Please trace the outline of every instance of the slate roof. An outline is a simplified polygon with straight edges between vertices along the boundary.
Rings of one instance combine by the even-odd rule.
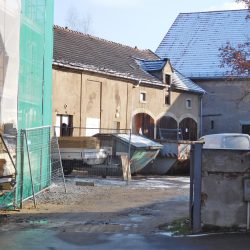
[[[183,75],[175,69],[173,69],[173,73],[171,76],[171,83],[173,88],[176,89],[202,94],[206,93],[205,92],[205,90],[204,90],[188,78]],[[147,61],[143,60],[144,61],[138,61],[138,62],[144,70],[149,71],[147,72],[154,71],[161,71],[165,65],[167,61],[166,59],[162,60]]]
[[[186,77],[181,74],[181,73],[174,69],[174,72],[171,77],[172,81],[171,83],[174,88],[176,89],[193,92],[201,94],[205,94],[206,92],[199,86],[193,82],[193,81]]]
[[[85,34],[57,26],[54,26],[54,47],[53,64],[68,67],[115,76],[127,79],[130,79],[150,84],[161,86],[166,86],[163,82],[158,79],[144,70],[138,65],[137,60],[157,60],[160,58],[150,50],[141,50],[109,41]]]
[[[156,54],[162,58],[169,58],[174,68],[175,68],[187,77],[196,78],[222,78],[228,75],[229,68],[221,68],[220,65],[219,48],[225,45],[228,41],[233,45],[246,42],[247,38],[249,38],[250,30],[250,20],[246,20],[246,15],[249,14],[248,10],[231,10],[227,11],[215,11],[207,12],[185,13],[180,13],[167,33],[157,49]]]
[[[141,60],[139,61],[138,59],[138,62],[142,68],[146,71],[150,72],[151,71],[158,71],[162,70],[166,63],[166,61],[164,60],[152,60],[154,61],[150,60],[146,61],[145,60]]]

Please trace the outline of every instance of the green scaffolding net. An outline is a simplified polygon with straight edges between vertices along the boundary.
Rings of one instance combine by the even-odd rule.
[[[15,161],[17,172],[15,201],[19,204],[23,198],[24,199],[31,195],[32,185],[29,171],[27,171],[28,162],[27,149],[26,144],[30,145],[28,146],[32,163],[32,174],[36,179],[40,177],[40,184],[36,185],[35,192],[38,192],[49,184],[48,177],[50,174],[50,161],[49,156],[50,134],[47,126],[51,126],[52,114],[52,64],[53,42],[53,0],[14,0],[8,1],[0,0],[0,20],[0,78],[1,90],[0,94],[1,102],[0,108],[1,128],[1,133],[5,135],[8,134],[16,138],[16,150]],[[12,202],[14,193],[12,192],[0,197],[0,204],[11,204]],[[38,127],[38,133],[30,132],[26,141],[23,133],[24,130]],[[11,27],[16,29],[12,33],[12,39],[8,39],[6,33]],[[8,106],[9,112],[5,111]]]

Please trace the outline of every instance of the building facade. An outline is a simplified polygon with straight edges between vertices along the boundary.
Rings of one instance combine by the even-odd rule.
[[[202,134],[208,134],[228,132],[242,133],[246,133],[250,134],[250,112],[249,108],[250,100],[250,79],[249,72],[245,74],[232,74],[230,67],[222,67],[222,58],[219,50],[229,42],[232,46],[236,47],[249,39],[250,29],[249,20],[245,18],[249,14],[248,10],[231,10],[227,11],[219,11],[188,13],[180,13],[155,52],[161,58],[169,57],[174,67],[201,87],[206,91],[203,99],[202,112],[202,118],[203,129]]]
[[[157,137],[159,128],[175,128],[183,127],[193,139],[199,134],[200,126],[200,102],[204,91],[192,82],[173,69],[169,60],[162,60],[152,52],[148,50],[142,50],[115,43],[60,27],[54,27],[53,92],[53,124],[56,128],[57,134],[62,136],[62,126],[66,124],[69,128],[69,135],[90,135],[102,129],[111,129],[115,130],[132,129],[132,133],[140,133],[152,139]]]

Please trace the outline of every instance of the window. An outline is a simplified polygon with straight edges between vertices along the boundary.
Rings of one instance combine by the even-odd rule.
[[[243,125],[242,126],[242,133],[247,134],[249,134],[250,136],[250,124],[245,124]]]
[[[166,91],[164,96],[165,100],[164,101],[165,105],[170,105],[171,103],[171,92],[169,87]]]
[[[187,109],[191,109],[192,107],[192,103],[190,99],[187,99],[186,102],[186,107]]]
[[[165,74],[165,83],[168,85],[172,84],[171,83],[171,76],[169,74]]]
[[[140,101],[141,103],[145,103],[146,101],[146,92],[140,92]]]
[[[214,128],[214,120],[211,120],[211,130],[215,129]]]
[[[55,127],[56,132],[56,136],[72,136],[73,132],[73,115],[60,115],[59,113],[56,117],[56,129]]]

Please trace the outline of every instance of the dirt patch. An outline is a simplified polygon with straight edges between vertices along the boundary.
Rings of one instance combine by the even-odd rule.
[[[142,177],[138,177],[128,184],[118,179],[68,179],[66,183],[67,193],[64,193],[64,188],[60,185],[54,185],[48,190],[40,194],[36,197],[37,203],[37,208],[34,208],[31,200],[25,203],[23,209],[19,212],[8,212],[7,217],[1,225],[0,230],[16,230],[26,228],[49,228],[63,232],[110,232],[147,233],[160,230],[159,225],[170,222],[176,219],[188,216],[189,178],[185,177],[163,177],[159,178],[151,177],[146,178]],[[94,186],[87,186],[75,185],[82,181],[90,181],[94,183]]]

